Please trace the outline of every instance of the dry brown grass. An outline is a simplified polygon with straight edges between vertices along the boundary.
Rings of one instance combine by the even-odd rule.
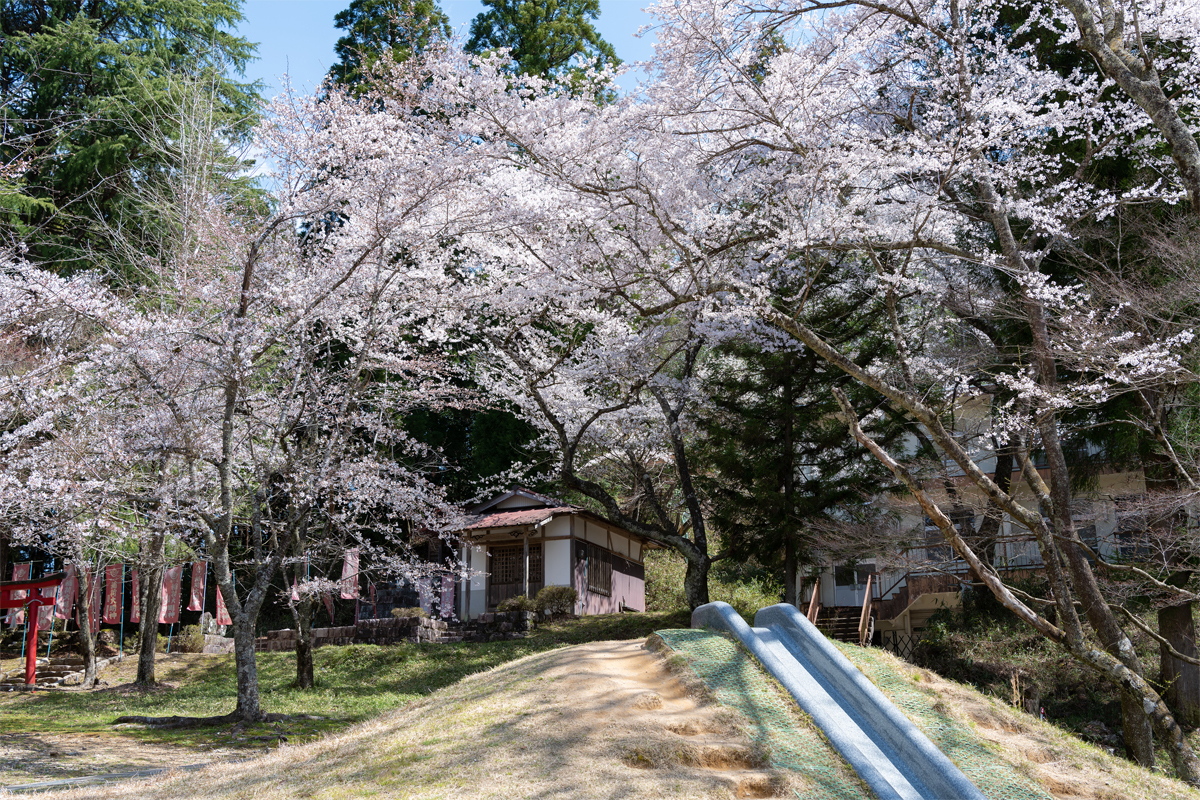
[[[743,721],[731,710],[714,704],[689,671],[644,650],[638,642],[605,642],[532,655],[471,677],[396,711],[309,744],[284,747],[252,760],[211,766],[203,770],[54,793],[55,799],[102,798],[414,798],[530,799],[795,797],[803,781],[766,768],[770,755],[741,734]],[[940,706],[1060,800],[1200,800],[1200,793],[1174,780],[1150,773],[1003,703],[893,658],[895,666],[929,689]]]
[[[716,798],[793,796],[786,779],[763,767],[768,758],[739,733],[737,720],[726,711],[706,702],[673,676],[660,659],[636,642],[605,642],[534,655],[470,677],[423,700],[346,731],[306,745],[286,746],[252,761],[213,766],[201,771],[56,793],[54,798],[360,798]]]
[[[930,671],[918,668],[887,653],[879,653],[880,657],[891,662],[896,669],[910,675],[937,697],[936,703],[944,714],[971,727],[981,739],[1000,751],[1004,758],[1039,784],[1059,800],[1200,800],[1200,792],[1181,782],[1139,767],[1032,715],[961,684],[947,680]]]

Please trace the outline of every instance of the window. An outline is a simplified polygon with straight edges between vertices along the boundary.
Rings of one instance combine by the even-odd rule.
[[[946,543],[944,535],[939,527],[928,517],[924,517],[924,547],[926,560],[932,562],[944,562],[952,560],[953,556],[952,548]],[[955,524],[955,528],[961,531],[961,526],[965,520],[960,518]]]
[[[612,554],[596,545],[588,544],[587,553],[587,587],[589,592],[608,596],[612,595]]]
[[[505,600],[525,593],[525,552],[523,544],[514,546],[494,546],[490,548],[490,579],[488,583],[488,604],[494,607]],[[544,576],[544,564],[541,544],[529,544],[529,571],[528,590],[531,597],[543,588]]]

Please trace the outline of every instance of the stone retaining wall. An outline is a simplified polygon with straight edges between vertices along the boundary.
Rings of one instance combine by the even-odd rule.
[[[312,629],[312,643],[314,648],[330,645],[345,645],[353,643],[382,645],[417,640],[417,628],[420,621],[416,618],[390,618],[388,619],[364,620],[352,626],[318,628]],[[265,636],[256,639],[256,652],[294,652],[297,633],[293,628],[266,632]]]
[[[525,638],[537,615],[531,612],[497,612],[483,614],[466,625],[439,619],[410,617],[361,620],[355,625],[329,628],[315,628],[312,633],[314,648],[328,645],[365,644],[386,645],[404,641],[442,643],[462,641],[483,642]],[[283,629],[269,632],[256,640],[256,652],[290,652],[295,650],[296,630]]]
[[[463,640],[471,642],[483,642],[522,638],[526,636],[536,617],[534,612],[500,612],[480,614],[476,619],[471,621],[463,632]]]

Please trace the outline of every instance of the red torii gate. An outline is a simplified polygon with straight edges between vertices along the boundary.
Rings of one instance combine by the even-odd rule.
[[[32,687],[36,680],[36,663],[38,623],[38,610],[48,601],[53,605],[54,599],[41,597],[40,589],[59,586],[66,576],[66,572],[58,572],[35,580],[15,581],[0,581],[0,609],[24,608],[28,617],[25,651],[26,656],[25,673],[25,684]],[[14,594],[24,590],[27,596],[18,598]]]

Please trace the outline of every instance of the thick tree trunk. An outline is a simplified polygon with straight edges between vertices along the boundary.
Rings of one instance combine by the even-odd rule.
[[[138,669],[135,684],[142,687],[150,687],[156,684],[155,663],[157,646],[158,622],[161,604],[161,593],[164,562],[163,552],[165,536],[154,534],[147,541],[142,555],[138,578],[139,585],[135,588],[139,597],[139,646]]]
[[[799,582],[797,578],[798,567],[795,542],[793,537],[787,536],[785,540],[785,552],[784,561],[785,581],[784,602],[799,607]]]
[[[254,584],[244,597],[238,596],[227,549],[216,547],[211,550],[213,572],[232,619],[237,685],[237,706],[233,714],[237,719],[250,722],[261,722],[266,716],[260,703],[255,646],[255,637],[258,615],[274,574],[282,559],[282,551],[276,550],[256,571]]]
[[[314,671],[312,647],[312,602],[309,598],[298,602],[297,617],[296,662],[296,678],[295,687],[302,689],[310,689],[314,687]]]
[[[1123,733],[1126,755],[1130,760],[1147,767],[1153,767],[1155,758],[1153,743],[1153,730],[1152,725],[1143,708],[1143,698],[1123,690],[1121,694],[1121,702]]]
[[[312,622],[313,600],[311,595],[305,594],[297,600],[289,600],[288,604],[296,626],[296,674],[295,687],[302,689],[314,688],[314,671],[312,651]],[[307,576],[303,574],[307,562],[297,561],[292,566],[294,583],[299,583],[305,580]],[[302,554],[302,544],[299,548]]]
[[[266,716],[261,707],[257,673],[255,642],[256,617],[243,613],[234,617],[234,643],[237,681],[237,704],[234,714],[238,720],[256,722],[264,720]]]
[[[1171,656],[1166,647],[1160,647],[1162,682],[1165,687],[1164,698],[1178,721],[1182,724],[1193,728],[1200,727],[1200,668]],[[1158,613],[1159,632],[1177,652],[1193,657],[1200,656],[1196,643],[1192,602],[1161,608]],[[1186,584],[1191,572],[1180,572],[1170,576],[1169,583],[1181,585]]]
[[[97,678],[96,649],[96,641],[90,626],[91,612],[92,584],[101,579],[102,571],[98,566],[92,573],[90,581],[80,581],[83,585],[78,598],[78,613],[77,618],[80,623],[79,628],[80,654],[84,662],[84,671],[83,688],[90,688],[94,686]],[[84,578],[83,569],[77,569],[77,574]],[[98,608],[95,613],[100,613]]]
[[[684,582],[685,596],[690,609],[693,610],[709,602],[708,576],[711,565],[711,561],[707,555],[696,553],[684,553],[687,565]]]

